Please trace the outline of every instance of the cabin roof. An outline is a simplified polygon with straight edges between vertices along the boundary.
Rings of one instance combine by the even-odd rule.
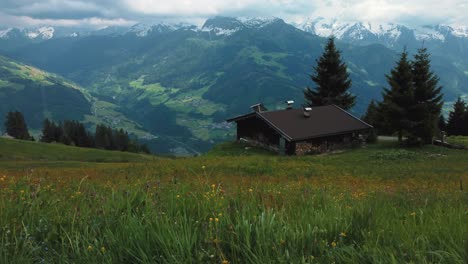
[[[310,117],[304,117],[304,109],[291,109],[251,113],[226,120],[229,122],[235,122],[250,118],[257,117],[261,119],[289,141],[299,141],[326,136],[336,135],[356,131],[365,130],[373,127],[339,107],[335,105],[326,106],[312,107],[312,110],[308,112]]]

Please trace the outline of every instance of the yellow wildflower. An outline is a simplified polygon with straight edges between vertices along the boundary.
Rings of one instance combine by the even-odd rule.
[[[251,188],[250,187],[248,191],[250,192],[253,192],[253,189]]]
[[[334,240],[331,244],[331,245],[334,249],[337,245],[337,244]]]
[[[105,253],[106,251],[106,249],[103,245],[100,250],[101,250],[102,253]]]
[[[211,223],[213,220],[213,218],[210,217],[209,220]]]
[[[88,245],[87,249],[88,251],[92,251],[93,249],[94,248],[90,245]]]
[[[340,235],[342,237],[346,237],[346,233],[345,232],[341,232]]]
[[[215,218],[215,222],[219,222],[219,218]]]
[[[223,259],[222,264],[229,264],[229,261],[225,260],[224,261]]]

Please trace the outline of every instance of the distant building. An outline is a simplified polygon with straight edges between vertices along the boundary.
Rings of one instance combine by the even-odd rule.
[[[251,144],[270,149],[286,155],[303,155],[313,153],[322,153],[349,147],[354,144],[358,144],[363,141],[372,126],[368,124],[339,107],[335,105],[323,106],[310,108],[294,109],[292,108],[293,101],[287,101],[288,105],[287,109],[274,111],[269,111],[261,104],[257,104],[250,107],[254,110],[251,113],[226,120],[237,123],[237,140],[249,142]]]

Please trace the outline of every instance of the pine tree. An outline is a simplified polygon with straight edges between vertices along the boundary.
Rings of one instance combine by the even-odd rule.
[[[346,110],[350,109],[354,106],[356,97],[352,95],[348,91],[352,83],[348,72],[346,64],[342,61],[340,52],[335,46],[333,37],[331,37],[326,45],[325,50],[321,57],[317,61],[317,65],[314,69],[314,74],[310,75],[311,80],[316,83],[317,87],[314,89],[307,87],[304,92],[306,104],[313,106],[329,105],[334,104]]]
[[[49,143],[55,141],[55,124],[52,122],[47,118],[44,121],[43,125],[42,134],[40,141],[42,142]]]
[[[31,140],[32,137],[30,135],[28,131],[27,125],[25,121],[24,117],[22,113],[18,111],[14,111],[16,112],[8,112],[6,118],[5,123],[5,127],[7,134],[17,139],[27,140]]]
[[[378,116],[378,106],[375,100],[371,100],[366,111],[366,112],[362,118],[362,120],[371,125],[376,126],[376,125],[378,122],[379,117]]]
[[[463,120],[462,132],[464,136],[468,136],[468,105],[465,109],[465,112]]]
[[[441,93],[442,87],[438,85],[439,79],[430,69],[430,62],[429,55],[426,48],[421,48],[415,56],[412,69],[414,90],[414,104],[411,113],[413,118],[416,123],[413,129],[415,136],[419,137],[426,143],[431,143],[432,139],[435,135],[437,131],[437,126],[443,103],[443,94]]]
[[[466,105],[464,101],[459,97],[455,103],[453,107],[453,110],[449,113],[449,117],[447,123],[447,133],[450,135],[464,135],[464,121],[465,117]]]
[[[384,88],[383,95],[383,101],[381,104],[380,111],[385,119],[384,121],[392,128],[393,132],[397,132],[399,142],[401,143],[403,138],[403,134],[407,134],[412,139],[412,135],[411,133],[414,126],[414,120],[410,119],[412,115],[411,110],[414,100],[414,94],[412,70],[411,64],[408,60],[408,55],[406,51],[404,51],[396,65],[391,71],[390,75],[386,75],[387,81],[390,87],[391,88]]]

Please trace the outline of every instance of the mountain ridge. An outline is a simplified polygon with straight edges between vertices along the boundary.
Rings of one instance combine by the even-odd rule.
[[[8,38],[9,33],[15,30],[20,33],[31,39],[37,39],[48,40],[55,37],[73,37],[94,35],[119,34],[123,34],[134,33],[141,37],[145,37],[155,29],[175,30],[182,29],[189,29],[193,31],[230,30],[239,30],[243,28],[248,28],[261,27],[265,25],[283,19],[275,17],[266,18],[262,17],[230,17],[216,16],[206,20],[204,24],[200,26],[194,24],[178,22],[174,23],[139,23],[129,26],[110,26],[99,29],[91,29],[72,27],[55,27],[48,25],[35,27],[17,28],[6,28],[0,31],[0,38]],[[426,40],[436,40],[445,41],[447,35],[459,38],[468,38],[468,26],[464,25],[457,25],[437,24],[417,26],[411,26],[403,24],[393,23],[373,23],[364,21],[344,22],[337,19],[326,19],[322,17],[307,18],[303,23],[292,22],[288,23],[303,31],[315,34],[322,37],[328,37],[333,35],[339,39],[346,37],[353,37],[357,39],[362,39],[362,34],[369,34],[375,37],[388,37],[391,39],[398,38],[403,32],[408,31],[419,41]]]

